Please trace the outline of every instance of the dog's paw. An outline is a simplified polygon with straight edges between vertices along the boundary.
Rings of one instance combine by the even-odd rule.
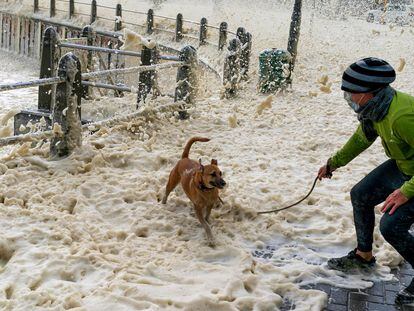
[[[209,247],[214,248],[215,248],[216,244],[214,240],[215,239],[209,238],[211,239],[207,239],[207,243]]]

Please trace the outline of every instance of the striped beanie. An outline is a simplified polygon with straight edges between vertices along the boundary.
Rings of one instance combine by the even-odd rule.
[[[384,60],[372,57],[368,57],[357,61],[348,67],[343,74],[341,89],[347,92],[354,93],[367,93],[374,92],[387,86],[395,80],[396,74],[392,66]]]

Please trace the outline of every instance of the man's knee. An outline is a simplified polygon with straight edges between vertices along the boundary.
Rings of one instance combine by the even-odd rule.
[[[387,214],[384,214],[380,222],[380,231],[384,238],[389,242],[394,240],[398,236],[397,231],[397,225],[395,221],[396,217],[393,217]]]
[[[355,207],[359,206],[364,205],[364,197],[365,193],[364,192],[361,188],[359,184],[357,184],[351,189],[350,194],[352,205]]]

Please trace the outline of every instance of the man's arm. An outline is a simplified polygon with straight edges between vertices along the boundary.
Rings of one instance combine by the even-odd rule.
[[[365,150],[371,146],[375,140],[369,141],[363,132],[361,125],[360,124],[355,132],[347,142],[334,156],[329,159],[328,163],[333,170],[346,165],[350,162]]]
[[[412,114],[410,115],[406,115],[401,117],[395,121],[394,126],[394,135],[400,139],[404,141],[412,148],[414,148],[414,115]],[[405,182],[401,188],[400,187],[401,193],[409,199],[414,198],[414,175],[409,181]],[[414,167],[414,162],[413,165]]]

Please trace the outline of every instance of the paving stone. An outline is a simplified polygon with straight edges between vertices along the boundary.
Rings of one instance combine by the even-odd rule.
[[[333,288],[332,287],[330,297],[331,301],[335,304],[344,305],[346,305],[348,300],[348,294],[349,292],[343,289]]]
[[[369,302],[368,305],[368,310],[371,311],[392,311],[399,310],[396,307],[389,305],[380,304],[376,303]]]
[[[334,304],[329,304],[327,307],[326,311],[347,311],[348,309],[346,305]]]
[[[349,301],[353,300],[358,301],[369,301],[367,300],[369,296],[369,295],[365,293],[361,292],[352,292],[350,293],[349,294]]]
[[[355,299],[354,299],[355,297],[359,298],[360,293],[352,293],[352,291],[349,295],[348,306],[348,311],[367,311],[368,309],[368,302],[366,301]]]
[[[299,288],[307,290],[314,289],[315,289],[315,285],[313,284],[307,284],[309,285],[304,285]]]
[[[414,270],[408,263],[400,267],[399,271],[399,275],[409,275],[414,276]]]
[[[403,286],[408,286],[411,282],[413,278],[413,276],[409,275],[400,275],[400,281]]]
[[[408,306],[404,306],[402,307],[402,311],[414,311],[414,306],[410,305]]]
[[[370,295],[367,297],[367,301],[373,303],[379,303],[383,304],[384,302],[384,296],[378,296]]]
[[[391,291],[386,291],[385,294],[385,303],[388,304],[393,305],[395,301],[395,299],[397,292]]]
[[[401,286],[399,282],[386,282],[384,285],[385,290],[388,291],[392,291],[396,292],[400,291],[401,287]]]
[[[384,283],[380,282],[375,282],[373,286],[373,287],[367,289],[366,292],[369,294],[377,296],[383,296],[384,294]]]
[[[332,287],[326,284],[316,284],[315,287],[315,289],[323,291],[328,294],[329,297],[331,289],[331,288]]]
[[[294,310],[295,306],[292,302],[288,300],[284,300],[283,303],[282,308],[281,306],[280,311],[287,311]]]

